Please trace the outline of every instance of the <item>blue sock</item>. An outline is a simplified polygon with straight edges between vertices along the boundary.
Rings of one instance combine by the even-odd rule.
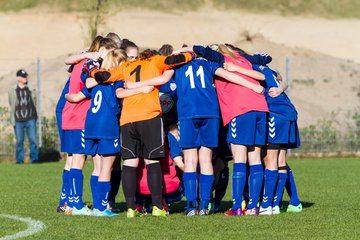
[[[263,181],[263,166],[260,164],[256,165],[254,165],[250,166],[249,185],[249,198],[248,209],[251,209],[257,207],[262,187]]]
[[[273,200],[276,186],[277,181],[278,177],[278,171],[276,170],[270,170],[266,169],[265,171],[264,182],[264,190],[263,197],[261,205],[262,208],[267,208],[272,205]]]
[[[91,175],[90,180],[90,184],[92,196],[93,202],[93,208],[94,208],[98,209],[96,203],[97,205],[96,195],[97,197],[96,193],[97,189],[98,177],[99,176]]]
[[[106,209],[108,201],[108,196],[110,191],[111,185],[110,181],[106,181],[108,182],[98,182],[97,185],[97,195],[96,200],[97,198],[97,203],[96,205],[98,210],[103,211]]]
[[[232,193],[233,205],[232,209],[235,210],[241,208],[241,204],[243,199],[243,193],[246,180],[246,164],[244,163],[234,163],[233,167],[232,182]]]
[[[83,192],[83,177],[82,170],[80,169],[72,169],[71,168],[70,173],[72,177],[72,181],[73,199],[73,206],[80,210],[81,209],[85,206],[84,205],[82,198]]]
[[[183,181],[185,190],[185,194],[187,201],[187,210],[190,211],[196,208],[197,188],[197,173],[195,172],[184,172],[183,177]]]
[[[200,204],[199,208],[200,210],[206,208],[204,209],[208,209],[209,201],[210,203],[210,198],[212,190],[214,179],[214,175],[208,175],[200,174],[199,183],[200,181]]]
[[[300,202],[297,192],[297,189],[295,181],[293,174],[293,173],[290,167],[288,165],[288,177],[286,183],[286,191],[288,192],[290,199],[290,204],[295,205],[293,206],[297,206],[301,203]]]
[[[73,206],[73,179],[72,181],[73,177],[73,173],[70,168],[68,179],[69,192],[68,201],[67,205],[71,208],[73,208],[74,204]]]
[[[278,206],[279,206],[280,202],[282,199],[283,194],[287,177],[287,173],[279,172],[279,177],[278,179],[277,186],[274,198],[273,207]]]
[[[69,193],[69,172],[68,170],[64,170],[62,176],[62,190],[60,198],[59,203],[60,206],[64,205],[67,201],[67,200]]]
[[[72,192],[72,188],[69,189],[69,194],[67,200],[67,206],[71,208],[73,207],[73,199]]]

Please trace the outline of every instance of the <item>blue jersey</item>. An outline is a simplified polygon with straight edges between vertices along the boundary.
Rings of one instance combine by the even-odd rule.
[[[90,139],[110,139],[119,138],[119,120],[120,108],[118,100],[116,96],[116,89],[124,86],[124,81],[120,81],[112,84],[100,84],[91,89],[90,88],[91,98],[91,104],[89,109],[87,113],[85,124],[85,138]]]
[[[217,96],[213,82],[213,76],[215,75],[215,71],[220,67],[219,64],[202,59],[196,59],[176,69],[174,77],[177,87],[177,97],[178,95],[177,107],[179,120],[199,118],[219,118],[219,106]]]
[[[56,106],[56,113],[58,113],[62,114],[63,109],[66,103],[65,95],[69,92],[69,90],[70,78],[69,78],[64,87],[61,94]]]
[[[179,145],[179,141],[177,140],[173,134],[169,133],[168,132],[167,138],[168,136],[169,147],[170,155],[172,159],[173,159],[179,156],[182,156],[182,150]]]
[[[159,92],[160,102],[162,110],[162,116],[164,124],[164,130],[168,130],[169,126],[178,122],[178,117],[176,105],[177,101],[177,94],[176,90],[177,86],[175,80],[172,78],[171,80],[160,87]]]
[[[277,73],[266,66],[257,65],[253,65],[253,69],[257,71],[262,72],[265,76],[265,81],[260,82],[265,89],[264,95],[265,95],[268,105],[270,113],[274,114],[284,119],[291,121],[297,121],[297,112],[295,106],[291,102],[287,95],[283,91],[279,96],[274,98],[269,96],[269,92],[270,88],[275,87],[279,87],[281,83],[277,79]]]

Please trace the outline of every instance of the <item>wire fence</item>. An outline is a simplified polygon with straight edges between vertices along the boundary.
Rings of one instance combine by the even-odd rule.
[[[9,117],[7,107],[7,91],[11,85],[15,84],[15,72],[23,66],[29,72],[30,80],[37,89],[37,103],[38,115],[43,117],[38,119],[38,143],[42,151],[60,151],[60,142],[56,123],[54,115],[56,102],[63,86],[68,78],[68,74],[62,60],[56,59],[0,59],[0,83],[2,87],[0,90],[0,126],[0,161],[4,158],[14,158],[15,154],[15,138],[13,128],[9,122]],[[300,156],[315,154],[351,154],[358,155],[360,152],[360,113],[354,121],[354,124],[346,125],[340,127],[334,127],[331,122],[327,121],[319,122],[315,124],[304,124],[300,130],[302,146],[298,149],[292,151],[292,154]],[[308,69],[308,65],[309,59],[294,56],[284,58],[283,60],[275,63],[282,74],[285,78],[289,86],[288,94],[291,98],[293,84],[297,81],[301,81],[302,86],[313,86],[314,81],[320,81],[325,82],[339,79],[346,80],[350,80],[357,76],[360,81],[360,76],[355,65],[339,65],[335,62],[327,62],[326,66],[320,63],[314,64],[313,68],[320,68],[322,71],[307,70],[304,76],[304,69]],[[28,146],[25,142],[26,148],[28,152]]]

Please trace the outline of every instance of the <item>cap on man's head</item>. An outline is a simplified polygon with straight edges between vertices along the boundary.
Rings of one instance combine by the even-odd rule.
[[[26,78],[28,75],[28,74],[25,70],[21,69],[17,71],[16,76],[18,77],[22,77]]]

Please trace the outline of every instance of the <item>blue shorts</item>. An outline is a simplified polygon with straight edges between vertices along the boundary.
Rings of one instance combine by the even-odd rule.
[[[85,154],[85,131],[83,130],[63,130],[62,136],[61,139],[61,152],[64,152],[72,154]]]
[[[197,118],[199,119],[187,119],[179,121],[179,127],[180,137],[179,146],[182,148],[194,148],[202,146],[210,148],[214,148],[217,147],[218,143],[219,119]]]
[[[227,139],[228,143],[240,145],[251,146],[258,146],[265,145],[266,141],[267,113],[263,112],[252,111],[236,117],[230,121],[229,126]]]
[[[114,155],[119,153],[120,151],[120,142],[119,138],[115,139],[85,139],[85,151],[86,155],[93,155],[97,154],[102,155]]]
[[[275,115],[270,113],[269,115],[268,122],[268,143],[279,145],[281,145],[281,147],[288,148],[298,148],[300,145],[300,137],[297,122],[284,119],[280,117],[275,116]]]

